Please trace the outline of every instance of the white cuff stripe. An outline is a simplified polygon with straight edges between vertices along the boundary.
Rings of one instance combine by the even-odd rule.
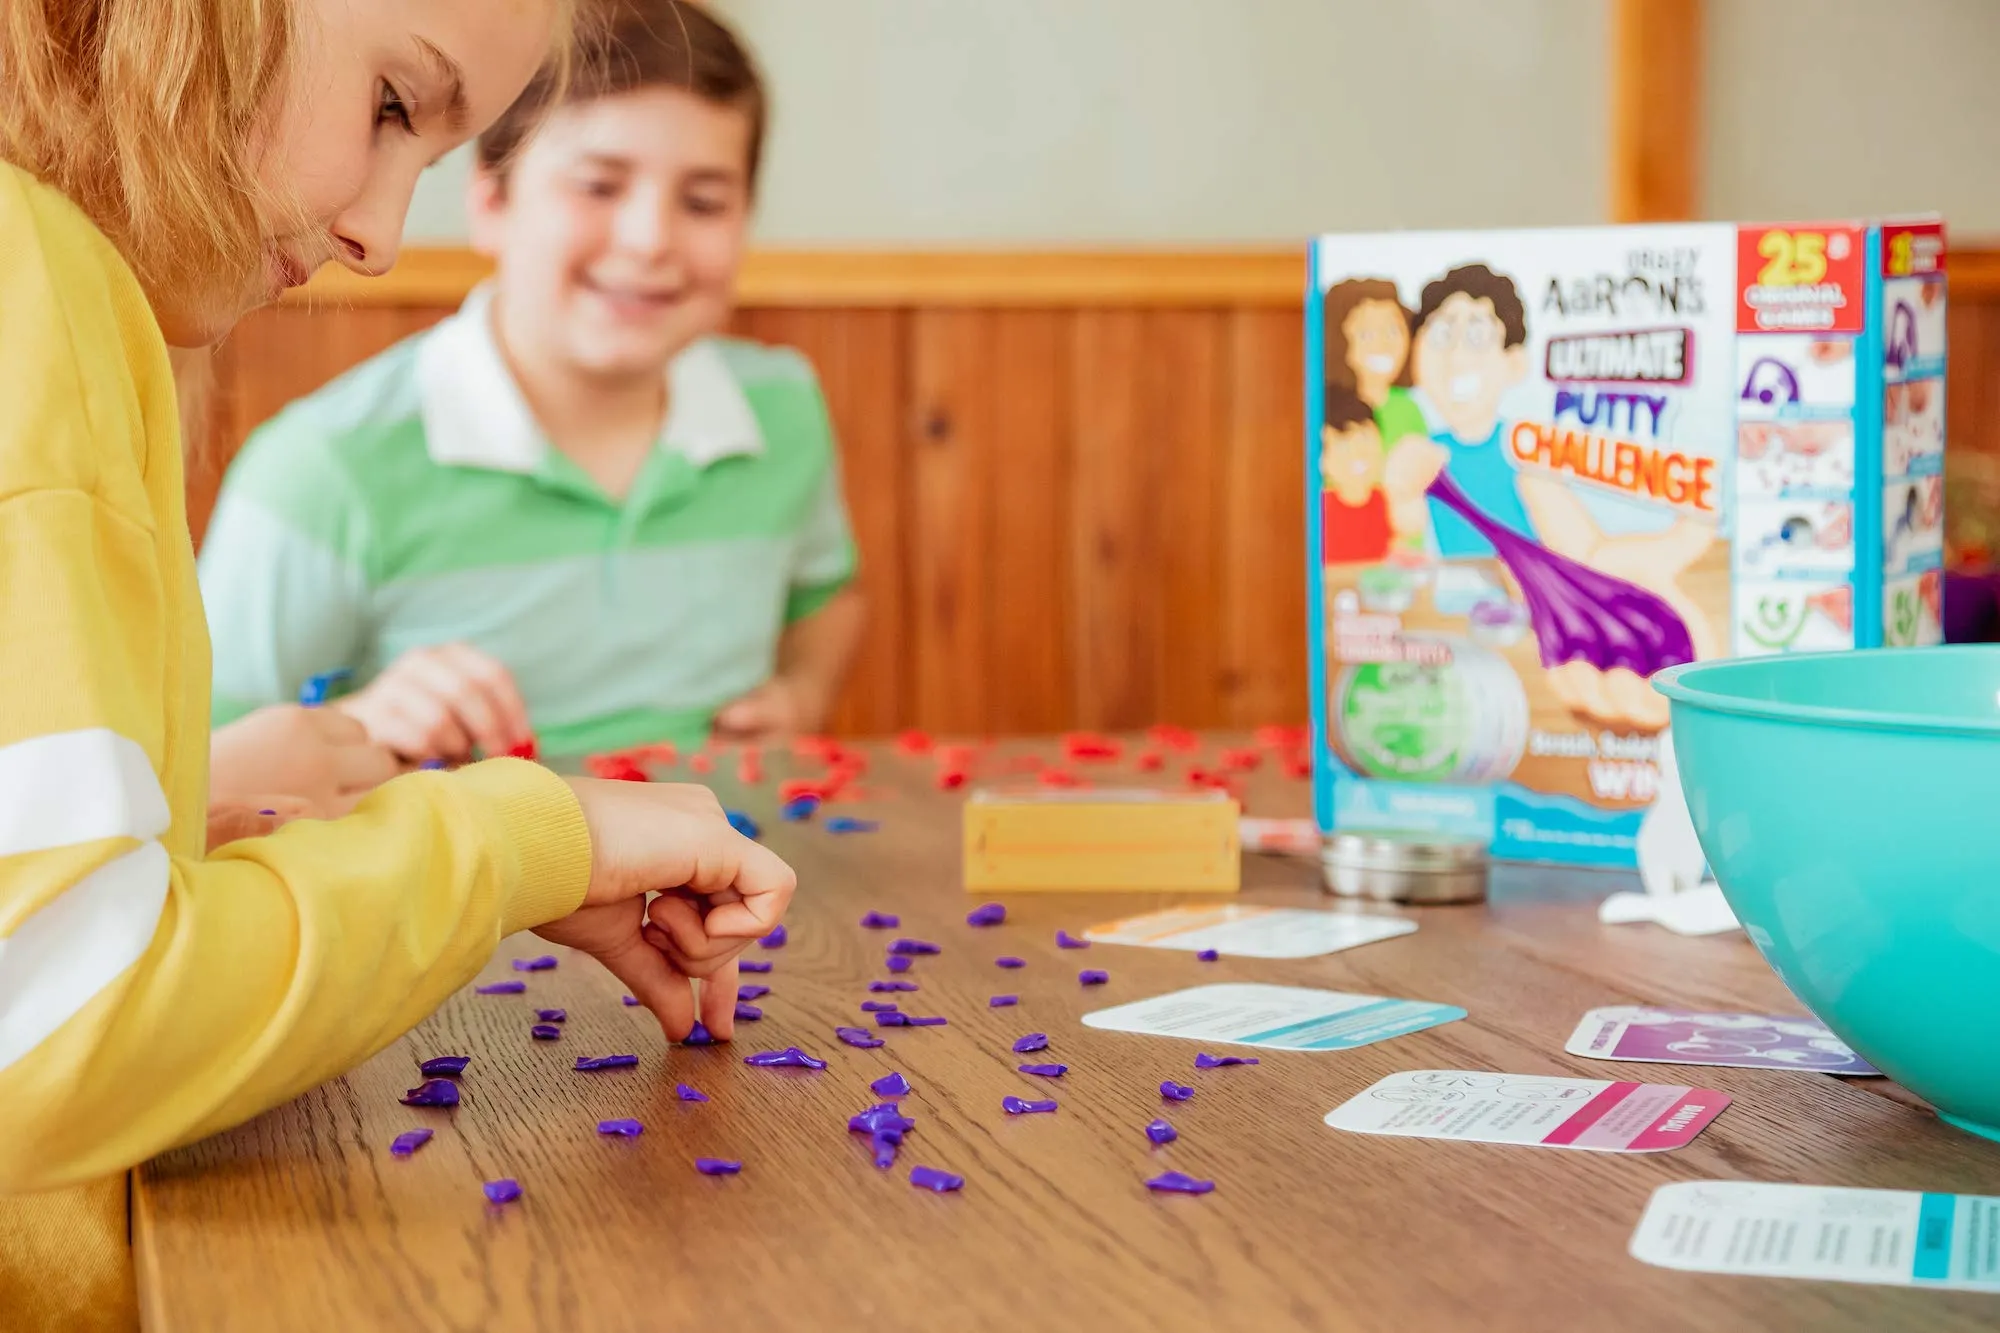
[[[156,933],[169,888],[170,858],[162,845],[152,840],[85,876],[26,919],[8,938],[0,941],[0,1070],[6,1069],[40,1044],[146,954]]]
[[[167,799],[145,751],[137,743],[104,727],[34,737],[0,748],[0,858],[116,837],[150,840],[165,834],[171,820]]]

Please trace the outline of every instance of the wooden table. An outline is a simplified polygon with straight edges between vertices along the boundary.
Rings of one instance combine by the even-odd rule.
[[[775,819],[775,779],[747,791],[716,781],[801,873],[789,944],[776,952],[763,1021],[744,1025],[733,1048],[667,1049],[649,1015],[620,1005],[620,987],[585,958],[531,977],[526,997],[459,996],[372,1062],[248,1124],[150,1163],[135,1181],[135,1243],[146,1326],[153,1330],[813,1330],[1519,1329],[1988,1329],[2000,1322],[2000,1301],[1982,1295],[1685,1274],[1639,1264],[1625,1250],[1650,1191],[1668,1181],[1716,1178],[2000,1194],[2000,1150],[1952,1130],[1884,1081],[1710,1068],[1680,1073],[1735,1095],[1735,1103],[1686,1150],[1635,1157],[1348,1135],[1322,1125],[1325,1112],[1394,1070],[1457,1067],[1659,1081],[1667,1070],[1571,1058],[1561,1046],[1585,1009],[1630,1001],[1786,1013],[1798,1008],[1740,935],[1685,940],[1650,926],[1600,927],[1592,906],[1619,877],[1510,869],[1487,906],[1420,910],[1418,933],[1309,961],[1200,963],[1187,953],[1098,945],[1088,953],[1056,950],[1052,934],[1167,902],[1167,896],[1014,896],[1005,926],[969,929],[957,872],[958,799],[932,790],[929,763],[877,750],[871,776],[880,833],[843,836]],[[1263,1052],[1261,1066],[1195,1073],[1192,1043],[1085,1030],[1083,1012],[1201,982],[1254,979],[1462,1005],[1470,1019],[1344,1054]],[[948,1015],[949,1027],[890,1030],[880,1050],[848,1049],[831,1032],[854,1022],[889,936],[856,926],[867,909],[900,913],[905,934],[942,942],[943,956],[918,960],[908,1011]],[[895,1170],[878,1172],[846,1117],[878,1100],[866,1085],[890,1069],[909,1076],[915,1129]],[[1313,869],[1300,862],[1249,857],[1245,901],[1324,907]],[[423,1056],[471,1053],[457,1110],[420,1112],[397,1104]],[[1055,1085],[1015,1074],[1011,1040],[1036,1029],[1071,1073]],[[1196,1084],[1196,1099],[1167,1110],[1182,1139],[1154,1150],[1143,1135],[1165,1077]],[[1250,800],[1259,813],[1302,814],[1306,787],[1259,773]],[[826,1072],[747,1068],[744,1053],[796,1044],[830,1061]],[[1170,1166],[1219,1182],[1206,1197],[1151,1195],[1141,1181]],[[906,1183],[914,1163],[963,1174],[963,1192],[936,1196]],[[571,1071],[576,1055],[638,1052],[639,1068],[589,1075]],[[528,1039],[533,1005],[568,1008],[561,1042]],[[1005,1094],[1058,1097],[1059,1113],[1010,1118],[999,1107]],[[511,977],[509,959],[544,951],[527,935],[505,943],[481,980]],[[395,1133],[433,1125],[437,1138],[407,1161],[386,1152]],[[698,1154],[743,1159],[741,1176],[711,1180],[692,1170]],[[601,1139],[595,1122],[625,1115],[646,1123],[638,1140]],[[523,1199],[489,1209],[480,1182],[515,1176]],[[1083,990],[1075,977],[1083,964],[1109,969],[1109,985]],[[709,1104],[679,1103],[676,1080],[705,1090]],[[1020,993],[1019,1008],[988,1009],[995,992]],[[1002,953],[1029,960],[1021,972],[994,968]]]

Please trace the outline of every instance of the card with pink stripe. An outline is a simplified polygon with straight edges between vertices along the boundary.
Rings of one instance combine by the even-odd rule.
[[[1724,1092],[1687,1086],[1464,1071],[1421,1070],[1391,1074],[1326,1115],[1327,1125],[1350,1132],[1613,1152],[1667,1151],[1687,1144],[1731,1102]]]

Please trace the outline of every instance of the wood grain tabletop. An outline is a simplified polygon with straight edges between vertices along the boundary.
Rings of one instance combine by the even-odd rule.
[[[1499,872],[1488,904],[1412,910],[1418,932],[1319,958],[1270,962],[1098,944],[1087,952],[1057,949],[1054,934],[1188,899],[1167,895],[1011,895],[1004,925],[970,928],[958,875],[959,794],[936,791],[930,761],[874,747],[864,801],[803,824],[776,818],[778,761],[755,787],[713,779],[728,804],[751,812],[801,876],[786,946],[747,955],[773,962],[763,1015],[724,1047],[674,1048],[595,963],[524,935],[505,941],[480,980],[512,979],[511,959],[554,951],[558,968],[528,975],[526,995],[460,994],[366,1065],[238,1128],[154,1160],[134,1177],[140,1300],[151,1333],[333,1328],[503,1333],[644,1330],[1351,1330],[1992,1330],[2000,1321],[1994,1296],[1673,1272],[1636,1262],[1625,1249],[1652,1189],[1675,1180],[1724,1179],[2000,1194],[2000,1149],[1953,1130],[1884,1079],[1592,1062],[1562,1051],[1586,1009],[1625,1002],[1777,1013],[1802,1012],[1740,934],[1685,939],[1651,926],[1600,926],[1594,906],[1622,877],[1515,867]],[[1686,1149],[1631,1156],[1357,1135],[1327,1128],[1324,1114],[1388,1073],[1425,1067],[1695,1083],[1728,1091],[1735,1102]],[[1261,1065],[1195,1071],[1197,1043],[1084,1028],[1086,1011],[1221,980],[1300,985],[1461,1005],[1469,1018],[1345,1053],[1260,1051]],[[914,964],[905,1011],[947,1017],[943,1027],[887,1029],[877,1050],[842,1046],[832,1029],[857,1023],[891,934],[858,927],[869,909],[900,915],[900,932],[944,947]],[[867,1085],[892,1070],[908,1076],[913,1129],[893,1170],[878,1170],[847,1118],[880,1100]],[[1247,856],[1243,902],[1367,911],[1324,897],[1307,861]],[[456,1109],[400,1106],[423,1057],[470,1054]],[[1248,782],[1253,813],[1303,815],[1309,791],[1265,769]],[[1036,1030],[1070,1072],[1054,1083],[1019,1075],[1010,1043]],[[746,1067],[744,1054],[796,1045],[828,1061],[825,1071]],[[1169,1168],[1217,1182],[1205,1197],[1152,1194],[1142,1182]],[[936,1195],[908,1183],[917,1164],[963,1175],[963,1191]],[[530,1040],[534,1008],[567,1009],[560,1041]],[[637,1068],[575,1073],[576,1056],[637,1053]],[[880,819],[879,832],[833,835],[822,820],[835,812]],[[1056,1114],[1006,1116],[1006,1095],[1057,1098]],[[415,1156],[391,1157],[391,1139],[417,1126],[437,1133]],[[489,1206],[480,1184],[504,1176],[521,1182],[519,1202]],[[698,1156],[742,1160],[737,1177],[698,1175]],[[1168,1077],[1196,1087],[1192,1101],[1166,1107],[1157,1088]],[[642,1120],[637,1139],[600,1137],[599,1119]],[[1164,1114],[1182,1137],[1155,1148],[1142,1130]],[[1107,985],[1079,986],[1083,966],[1108,970]],[[679,1101],[675,1083],[692,1083],[709,1102]]]

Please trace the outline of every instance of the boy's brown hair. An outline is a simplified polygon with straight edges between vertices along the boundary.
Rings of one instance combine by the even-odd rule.
[[[758,68],[746,47],[731,29],[694,0],[598,0],[583,7],[595,20],[575,52],[566,85],[538,76],[508,110],[475,142],[480,168],[503,176],[511,159],[525,144],[547,112],[558,107],[655,87],[682,88],[703,101],[739,111],[749,123],[749,144],[745,178],[754,194],[769,112],[768,97]]]

